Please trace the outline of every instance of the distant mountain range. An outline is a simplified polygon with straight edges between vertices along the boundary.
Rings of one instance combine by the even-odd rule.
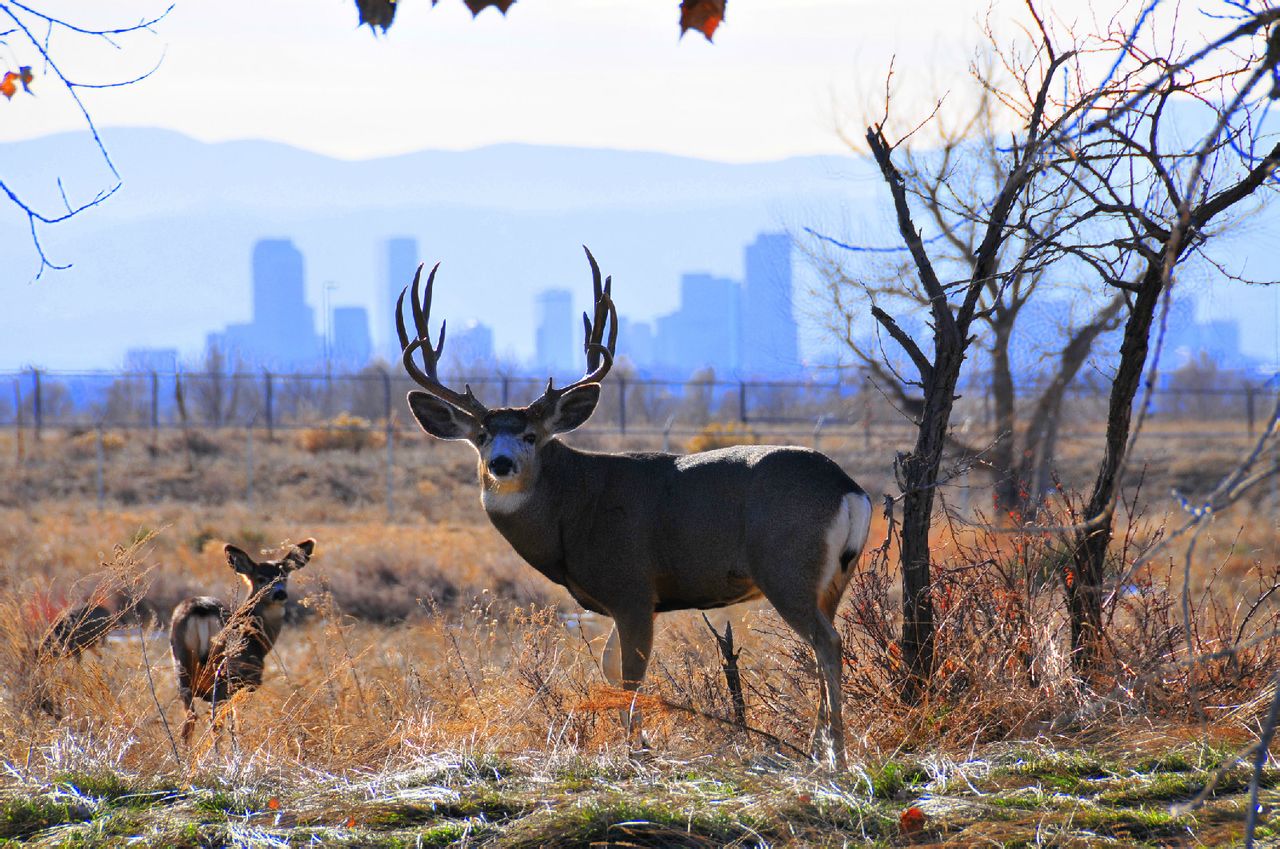
[[[815,228],[835,235],[893,244],[886,193],[871,163],[855,157],[805,157],[765,163],[729,164],[646,152],[503,145],[462,152],[429,151],[366,161],[338,160],[275,143],[248,141],[208,144],[163,129],[106,130],[103,138],[125,183],[115,197],[68,223],[40,230],[51,258],[74,266],[31,283],[38,266],[24,215],[0,198],[0,371],[34,364],[46,368],[117,368],[127,347],[174,347],[194,361],[208,332],[250,317],[250,248],[260,237],[290,237],[305,256],[308,300],[319,314],[329,282],[333,305],[365,305],[375,317],[389,312],[383,243],[391,236],[414,236],[427,262],[442,261],[434,312],[458,324],[476,318],[494,329],[497,352],[524,359],[533,349],[533,295],[546,287],[569,287],[580,310],[586,303],[590,277],[579,245],[587,243],[615,282],[615,296],[622,314],[644,321],[676,308],[680,274],[697,270],[741,279],[743,248],[758,232]],[[0,146],[0,171],[6,182],[54,210],[60,205],[58,178],[74,203],[112,183],[85,134],[63,134]],[[1239,319],[1245,350],[1270,360],[1279,323],[1280,294],[1264,288],[1212,285],[1200,298],[1210,317]],[[1280,216],[1274,206],[1237,228],[1230,258],[1252,279],[1280,279]],[[797,255],[797,317],[811,328],[801,350],[816,350],[822,304],[808,294],[813,278]],[[374,326],[375,343],[384,343],[387,327]]]
[[[532,307],[535,292],[553,286],[571,288],[580,309],[588,297],[590,277],[579,245],[588,244],[615,281],[615,297],[623,314],[642,320],[675,309],[681,272],[702,270],[740,278],[743,247],[759,232],[801,227],[870,204],[879,186],[866,164],[854,158],[811,157],[756,164],[728,164],[643,152],[504,145],[463,152],[430,151],[367,161],[342,161],[274,143],[250,141],[209,144],[156,128],[105,131],[104,140],[125,183],[116,195],[78,219],[40,231],[51,257],[74,266],[31,283],[37,264],[24,219],[0,202],[0,283],[6,308],[0,322],[0,370],[31,364],[58,368],[117,367],[129,346],[175,347],[196,357],[207,332],[249,317],[251,245],[261,237],[290,237],[305,255],[308,299],[320,314],[325,284],[333,282],[332,303],[368,306],[375,317],[388,312],[382,242],[393,236],[414,236],[428,262],[443,261],[435,311],[458,322],[475,317],[494,328],[497,350],[524,357],[533,349]],[[58,177],[75,203],[112,182],[83,134],[65,134],[0,146],[0,169],[21,162],[15,184],[56,209]]]

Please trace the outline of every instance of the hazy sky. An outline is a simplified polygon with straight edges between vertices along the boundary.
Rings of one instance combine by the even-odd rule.
[[[902,5],[862,0],[732,0],[714,46],[694,32],[679,40],[677,0],[521,0],[504,17],[490,8],[474,20],[460,0],[404,0],[395,25],[384,38],[357,26],[353,0],[290,0],[210,2],[181,1],[151,33],[122,39],[120,51],[57,33],[51,48],[67,69],[88,83],[131,77],[163,58],[154,76],[132,87],[84,92],[84,99],[101,125],[161,125],[206,140],[264,138],[351,159],[429,148],[458,149],[509,141],[664,151],[734,162],[843,150],[834,128],[841,115],[858,115],[881,91],[893,56],[908,97],[933,93],[963,74],[977,44],[987,4],[928,0]],[[35,99],[21,95],[0,106],[0,142],[83,126],[73,106],[38,75]],[[41,8],[62,8],[79,23],[121,25],[164,10],[165,3],[131,1],[89,4],[67,0],[41,4]],[[1023,3],[1007,3],[991,15],[996,28],[1012,27],[1025,13]],[[1052,5],[1056,17],[1085,16],[1084,4],[1073,0]],[[10,62],[32,61],[11,36]]]

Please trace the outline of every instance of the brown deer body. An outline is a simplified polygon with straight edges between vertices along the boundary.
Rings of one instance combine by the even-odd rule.
[[[307,539],[299,543],[283,559],[257,562],[239,548],[228,544],[224,550],[228,563],[247,585],[247,598],[234,612],[218,599],[207,596],[188,598],[176,607],[170,622],[170,644],[176,668],[179,693],[186,711],[182,732],[183,741],[188,742],[197,717],[192,703],[197,698],[211,703],[212,720],[216,726],[231,697],[240,690],[257,688],[262,682],[266,656],[272,650],[283,624],[288,574],[306,565],[314,551],[315,540]]]
[[[136,599],[126,592],[108,593],[99,603],[87,602],[66,608],[54,619],[41,641],[38,651],[42,657],[79,657],[86,650],[96,649],[114,629],[128,625],[144,627],[156,620],[155,609],[144,599]]]
[[[836,609],[867,539],[872,505],[865,492],[830,458],[804,447],[742,446],[687,455],[587,452],[566,445],[555,437],[584,424],[595,408],[614,353],[616,318],[609,282],[601,286],[599,269],[588,251],[595,284],[595,319],[584,316],[589,374],[565,389],[549,389],[529,407],[489,410],[469,390],[457,393],[440,384],[435,369],[445,338],[432,348],[428,327],[434,268],[421,301],[418,274],[412,286],[412,309],[418,337],[411,341],[403,325],[403,293],[397,312],[405,369],[428,392],[409,392],[408,404],[423,429],[438,438],[468,440],[478,453],[482,503],[493,525],[530,565],[568,590],[583,607],[611,617],[616,625],[606,650],[605,674],[628,690],[639,688],[650,658],[656,612],[720,607],[764,596],[815,652],[819,674],[819,704],[813,743],[814,756],[840,768],[845,763],[841,711],[841,642],[833,623]],[[605,324],[613,323],[608,343],[603,343]],[[413,359],[421,351],[426,371]]]

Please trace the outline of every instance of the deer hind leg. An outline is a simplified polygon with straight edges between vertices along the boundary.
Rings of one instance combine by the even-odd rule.
[[[610,684],[628,691],[637,691],[645,675],[652,647],[654,614],[650,611],[632,616],[614,616],[614,627],[606,644],[603,660],[604,673]],[[620,709],[620,718],[629,741],[636,740],[641,748],[647,748],[648,744],[643,733],[641,709],[633,702],[628,707]]]

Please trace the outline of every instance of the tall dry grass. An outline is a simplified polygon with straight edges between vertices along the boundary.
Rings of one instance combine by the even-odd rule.
[[[0,520],[0,761],[31,777],[98,769],[190,781],[211,779],[231,783],[305,781],[308,775],[367,775],[405,768],[433,751],[625,755],[629,748],[615,716],[629,697],[605,687],[599,664],[608,621],[580,613],[565,596],[524,565],[486,523],[388,524],[359,516],[302,524],[236,507],[205,511],[199,516],[180,506],[98,513],[88,505],[44,505],[38,510],[5,510]],[[1169,559],[1144,569],[1108,606],[1110,650],[1106,666],[1084,681],[1071,674],[1059,582],[1065,541],[1054,534],[997,532],[980,525],[940,524],[935,538],[939,669],[935,688],[923,705],[905,705],[895,696],[903,671],[895,643],[900,629],[894,537],[878,516],[867,555],[840,611],[845,651],[844,703],[853,759],[904,751],[964,752],[977,743],[1058,734],[1113,734],[1117,728],[1196,725],[1242,735],[1257,717],[1265,681],[1280,665],[1274,638],[1191,670],[1178,608],[1178,571]],[[299,601],[269,660],[263,687],[235,696],[235,733],[214,734],[204,715],[189,750],[173,741],[183,715],[163,633],[121,629],[101,649],[78,660],[38,656],[35,651],[52,615],[64,605],[122,591],[165,612],[187,593],[212,593],[234,601],[238,582],[219,553],[224,540],[259,550],[306,535],[319,538],[318,554],[290,583]],[[654,749],[683,756],[749,756],[806,749],[817,695],[810,652],[765,605],[719,613],[735,622],[749,729],[736,728],[717,646],[698,615],[660,616],[655,654],[641,702]],[[1277,560],[1259,556],[1239,527],[1225,534],[1226,552],[1196,584],[1192,649],[1197,655],[1244,644],[1279,627]],[[1134,514],[1114,553],[1117,573],[1161,537],[1163,521]]]

